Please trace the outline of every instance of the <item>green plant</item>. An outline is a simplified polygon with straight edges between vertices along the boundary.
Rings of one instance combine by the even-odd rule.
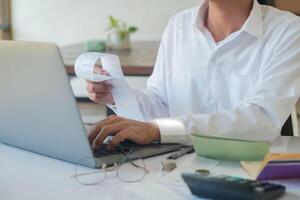
[[[138,32],[138,28],[134,26],[129,26],[124,22],[121,20],[116,18],[111,15],[110,17],[109,15],[109,20],[110,24],[108,30],[114,30],[118,32],[122,40],[125,39],[128,34],[131,34],[136,32],[137,30]]]

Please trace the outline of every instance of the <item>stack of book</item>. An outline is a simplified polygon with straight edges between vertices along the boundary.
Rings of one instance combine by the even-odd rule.
[[[242,161],[241,164],[248,173],[252,179],[256,180],[260,180],[283,179],[299,179],[300,177],[300,154],[298,153],[271,153],[273,154],[268,154],[263,161],[256,162],[248,161]]]

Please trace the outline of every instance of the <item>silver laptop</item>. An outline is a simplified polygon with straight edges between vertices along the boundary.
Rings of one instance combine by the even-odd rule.
[[[58,47],[54,44],[29,42],[22,42],[0,41],[0,142],[33,152],[70,162],[75,163],[84,158],[92,157],[96,154],[91,150],[87,137],[87,134],[84,126],[73,94],[70,85]],[[145,146],[138,146],[134,152],[138,157],[148,157],[178,150],[182,146],[177,144],[164,145],[154,144]],[[108,165],[115,163],[122,157],[122,154],[115,153],[112,155],[100,155],[96,153],[98,157],[94,159],[86,159],[88,163],[80,163],[89,167],[99,167],[104,163]]]

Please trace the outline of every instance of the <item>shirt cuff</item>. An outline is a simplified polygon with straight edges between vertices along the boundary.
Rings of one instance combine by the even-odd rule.
[[[161,143],[178,143],[186,145],[191,145],[191,139],[189,134],[188,134],[184,125],[180,120],[174,119],[167,118],[163,119],[157,119],[153,121],[158,125],[160,132],[161,139]]]
[[[116,105],[114,104],[115,105],[111,104],[106,104],[106,106],[110,108],[116,115],[119,115],[117,109]]]

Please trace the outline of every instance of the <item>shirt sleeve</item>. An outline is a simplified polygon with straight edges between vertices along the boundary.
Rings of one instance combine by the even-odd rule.
[[[167,33],[169,28],[169,24],[163,34],[160,45],[153,73],[150,77],[147,82],[147,88],[142,90],[131,89],[134,94],[145,121],[150,121],[156,118],[168,117],[169,116],[167,100],[167,94],[165,86],[165,74],[166,76],[165,68],[165,64],[166,60],[165,55],[167,39]],[[110,105],[106,105],[111,109],[118,115],[118,111],[115,105]]]
[[[300,77],[300,32],[298,27],[297,29],[290,29],[289,36],[283,38],[277,45],[268,63],[264,65],[259,74],[259,79],[250,95],[246,97],[234,108],[230,110],[226,110],[205,114],[194,114],[186,115],[175,118],[164,118],[155,120],[159,127],[161,132],[161,143],[167,143],[177,141],[184,143],[190,143],[189,134],[192,133],[230,138],[267,141],[272,142],[278,137],[284,123],[292,111],[299,97]]]
[[[165,51],[166,53],[167,33],[167,28],[164,33],[161,42],[157,57],[156,63],[152,74],[148,80],[147,85],[147,89],[141,90],[135,90],[133,91],[136,97],[137,101],[146,121],[149,121],[158,118],[169,117],[168,100],[166,86],[166,56]]]

